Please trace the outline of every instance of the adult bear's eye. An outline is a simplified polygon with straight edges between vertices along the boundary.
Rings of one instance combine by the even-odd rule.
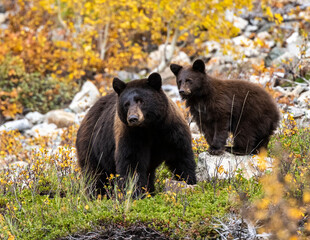
[[[186,79],[185,82],[188,83],[192,83],[192,80],[190,79]]]
[[[131,103],[127,102],[124,104],[125,108],[128,108],[130,104]]]
[[[143,100],[140,98],[136,98],[138,99],[135,99],[137,104],[143,104]]]

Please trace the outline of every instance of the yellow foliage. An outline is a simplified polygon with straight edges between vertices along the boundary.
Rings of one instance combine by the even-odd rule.
[[[303,196],[303,199],[304,203],[310,203],[310,192],[305,192]]]
[[[261,150],[258,156],[257,163],[258,163],[257,165],[260,171],[263,172],[266,170],[267,166],[267,150],[265,149],[261,149]]]

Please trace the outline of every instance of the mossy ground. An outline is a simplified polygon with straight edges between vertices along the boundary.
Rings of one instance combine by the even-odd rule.
[[[27,161],[29,165],[25,168],[9,169],[1,172],[0,181],[0,239],[56,239],[73,234],[82,234],[95,229],[102,230],[113,224],[128,227],[139,224],[155,230],[170,238],[214,238],[219,237],[214,219],[221,219],[225,221],[226,216],[230,213],[240,214],[245,207],[250,207],[260,213],[265,212],[264,216],[258,216],[248,213],[255,218],[266,222],[270,204],[277,205],[282,201],[292,202],[293,198],[295,206],[285,205],[291,213],[292,220],[297,222],[306,215],[308,190],[309,156],[310,129],[299,130],[295,126],[289,127],[272,138],[269,155],[278,156],[282,163],[286,163],[290,158],[290,165],[284,169],[280,163],[278,172],[283,170],[282,177],[272,183],[256,177],[246,180],[239,171],[230,179],[207,182],[201,182],[193,190],[185,190],[178,193],[164,192],[165,180],[171,178],[171,174],[163,164],[157,171],[155,196],[145,195],[143,199],[131,199],[132,188],[120,189],[116,187],[110,189],[110,198],[103,196],[93,199],[89,198],[85,193],[85,186],[75,162],[73,145],[76,131],[75,127],[70,128],[62,136],[62,145],[57,151],[50,153],[46,150],[54,139],[33,140],[27,144],[40,145],[45,146],[36,150],[25,150],[22,145],[20,139],[26,141],[20,134],[13,132],[1,134],[2,140],[10,144],[1,145],[1,157],[14,154],[19,159]],[[279,201],[275,203],[274,195],[268,195],[268,186],[274,185],[281,189]],[[194,151],[205,150],[206,145],[202,138],[200,141],[194,141]],[[281,179],[290,178],[295,183],[293,187]],[[303,206],[301,212],[292,212],[299,206]],[[110,176],[112,182],[117,176]],[[282,149],[280,156],[278,149]]]

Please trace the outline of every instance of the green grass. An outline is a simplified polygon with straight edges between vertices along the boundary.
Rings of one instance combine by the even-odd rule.
[[[38,152],[26,153],[31,162],[28,168],[16,174],[14,170],[3,171],[0,175],[0,239],[24,239],[55,239],[77,233],[83,233],[97,229],[103,229],[110,224],[120,224],[125,227],[137,224],[142,224],[163,233],[167,236],[174,238],[215,238],[219,236],[214,227],[214,218],[225,219],[228,213],[233,212],[238,213],[244,207],[264,197],[264,187],[258,178],[244,179],[241,173],[236,173],[234,178],[226,180],[220,180],[199,183],[195,189],[183,191],[177,194],[164,191],[164,180],[172,176],[164,165],[160,166],[157,172],[156,183],[156,196],[137,200],[130,199],[128,191],[123,194],[119,190],[112,191],[112,199],[102,197],[98,199],[90,199],[84,192],[84,182],[75,164],[69,156],[72,152],[72,148],[64,147],[60,153],[48,157],[43,149]],[[283,197],[293,197],[301,200],[309,182],[303,177],[308,175],[309,145],[310,133],[309,129],[297,130],[292,128],[291,131],[283,131],[271,140],[269,155],[279,156],[279,151],[283,155],[287,154],[291,157],[284,157],[280,169],[284,171],[283,176],[288,173],[292,175],[298,187],[302,185],[302,189],[293,188]],[[290,158],[290,164],[287,171],[282,165],[287,163]]]
[[[192,238],[217,235],[210,224],[214,217],[224,217],[237,203],[231,201],[232,196],[239,195],[234,189],[228,190],[231,185],[228,181],[218,182],[217,191],[213,192],[214,186],[210,183],[200,183],[194,190],[190,190],[176,194],[160,192],[164,187],[163,179],[157,180],[157,195],[137,200],[115,195],[112,200],[104,198],[92,200],[83,193],[83,184],[77,173],[72,173],[61,179],[57,178],[57,168],[52,168],[39,177],[37,183],[23,189],[13,184],[0,193],[0,212],[3,217],[1,223],[5,237],[8,231],[18,239],[53,239],[70,234],[89,231],[93,228],[108,222],[113,223],[121,223],[127,225],[142,223],[171,237],[188,237]],[[242,188],[247,189],[249,194],[254,196],[249,189],[257,188],[258,184],[244,179],[242,183]],[[164,166],[157,174],[161,176],[161,171],[167,171]]]

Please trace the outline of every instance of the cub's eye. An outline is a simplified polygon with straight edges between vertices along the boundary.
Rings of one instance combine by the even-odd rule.
[[[127,102],[124,104],[125,108],[128,108],[130,104],[131,103]]]
[[[186,79],[185,82],[188,83],[192,83],[192,80],[190,79]]]
[[[180,80],[179,79],[178,84],[181,85],[182,81]]]

